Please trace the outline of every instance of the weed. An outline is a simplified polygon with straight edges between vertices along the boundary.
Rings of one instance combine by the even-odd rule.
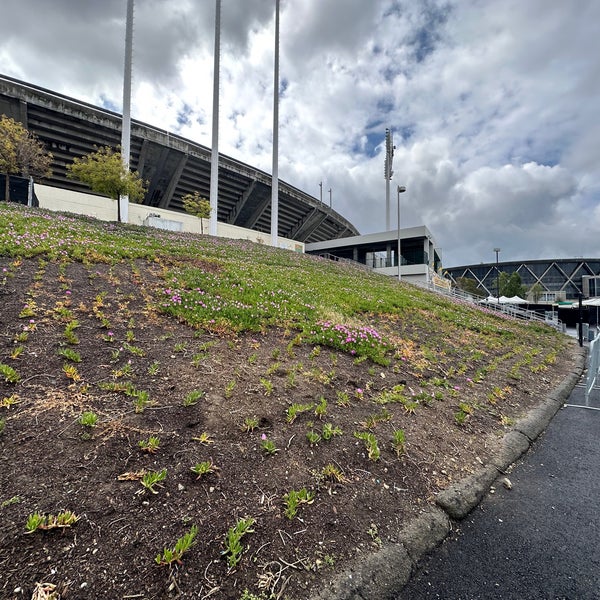
[[[160,484],[166,479],[167,473],[167,469],[165,468],[159,471],[152,471],[145,473],[140,481],[143,487],[144,487],[154,494],[158,494],[158,491],[154,488],[157,486],[162,487]]]
[[[404,453],[405,447],[405,432],[401,429],[395,429],[392,434],[392,443],[398,457]]]
[[[79,420],[80,424],[85,427],[92,428],[96,426],[98,421],[98,417],[96,413],[90,411],[86,411],[80,415]]]
[[[288,424],[293,423],[299,414],[312,410],[314,406],[312,403],[308,404],[293,403],[293,404],[289,406],[286,412],[286,420]]]
[[[285,507],[284,513],[287,518],[291,520],[297,515],[297,512],[301,504],[311,504],[314,500],[315,492],[308,491],[305,487],[297,491],[295,490],[291,490],[286,494],[284,495],[283,499]]]
[[[214,473],[220,469],[214,465],[211,461],[203,461],[199,463],[196,463],[192,468],[191,466],[191,471],[197,475],[198,480],[204,475]]]
[[[81,355],[76,351],[70,348],[59,348],[58,354],[62,357],[72,362],[77,363],[81,362]]]
[[[14,369],[8,365],[0,363],[0,376],[6,381],[4,382],[16,384],[20,381],[20,376],[18,372]]]
[[[347,480],[340,468],[331,463],[324,466],[321,472],[324,477],[329,480],[339,483],[345,483]]]
[[[341,436],[343,433],[340,427],[334,426],[330,423],[323,424],[322,438],[327,441],[331,439],[332,437],[337,436]]]
[[[306,436],[308,440],[311,447],[317,445],[321,440],[321,435],[317,433],[311,430],[307,432]]]
[[[269,396],[272,394],[273,390],[273,383],[269,380],[261,377],[260,382],[264,389],[264,394],[265,396]]]
[[[160,443],[161,443],[159,438],[155,436],[151,436],[146,440],[139,440],[138,445],[142,451],[153,454],[160,448]]]
[[[366,449],[370,460],[377,461],[380,457],[380,450],[378,446],[377,440],[375,436],[372,432],[355,432],[354,435],[356,438],[362,440],[365,444]]]
[[[255,519],[251,517],[247,517],[238,520],[235,526],[230,528],[227,533],[225,539],[225,548],[222,554],[228,556],[228,565],[230,569],[235,568],[240,561],[243,551],[243,547],[241,543],[242,538],[247,534],[253,532],[252,526],[254,525]]]
[[[319,402],[316,406],[314,411],[316,416],[320,419],[325,416],[326,416],[327,412],[327,401],[325,397],[321,395]]]
[[[247,432],[251,432],[258,427],[259,423],[259,420],[255,417],[246,417],[242,426],[241,427],[242,431]]]
[[[205,396],[205,392],[201,390],[191,390],[185,397],[182,404],[186,407],[192,406],[196,404]]]
[[[147,371],[148,375],[152,376],[156,376],[159,372],[159,369],[160,365],[159,361],[153,361],[148,367]]]
[[[265,453],[272,455],[276,454],[278,451],[273,441],[268,439],[266,436],[261,440],[261,447]]]
[[[193,546],[195,538],[198,532],[198,528],[195,524],[185,535],[177,539],[175,545],[172,549],[164,548],[162,553],[160,553],[156,556],[155,561],[158,565],[170,565],[174,562],[181,564],[181,559],[184,553],[188,551]]]
[[[29,515],[25,525],[26,534],[33,533],[39,529],[44,530],[48,530],[58,528],[66,528],[76,523],[80,519],[77,515],[71,511],[66,510],[54,515],[49,515],[45,516],[37,512]]]

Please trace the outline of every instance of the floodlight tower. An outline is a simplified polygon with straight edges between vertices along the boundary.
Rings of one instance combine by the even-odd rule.
[[[215,7],[214,61],[213,84],[213,111],[212,134],[211,161],[210,191],[209,194],[210,210],[209,221],[209,234],[213,236],[217,236],[218,200],[218,176],[219,154],[218,148],[219,132],[219,81],[220,59],[220,28],[221,0],[216,0]]]
[[[390,128],[386,128],[386,138],[385,136],[386,152],[384,166],[384,174],[386,182],[386,231],[390,231],[390,184],[393,174],[392,164],[395,146],[393,144],[393,134]]]
[[[279,118],[279,40],[280,0],[275,0],[275,38],[274,61],[274,89],[273,112],[273,138],[272,161],[272,179],[271,212],[271,246],[278,246],[278,219],[279,205],[278,188],[279,184],[278,177],[278,140]]]

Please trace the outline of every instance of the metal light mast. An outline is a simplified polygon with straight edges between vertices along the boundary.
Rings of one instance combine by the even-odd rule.
[[[274,68],[274,96],[273,119],[273,130],[272,185],[271,212],[271,244],[276,247],[278,244],[278,137],[279,115],[279,14],[280,0],[275,0],[275,45]]]
[[[218,198],[218,177],[219,155],[218,147],[219,131],[219,80],[220,58],[220,24],[221,0],[216,0],[215,11],[214,63],[213,84],[213,115],[212,132],[211,165],[210,190],[209,194],[210,200],[209,235],[217,236]]]
[[[121,140],[121,155],[124,168],[129,170],[130,154],[131,120],[131,89],[132,67],[133,22],[134,0],[128,0],[127,5],[126,24],[125,47],[124,70],[123,99],[122,131]],[[128,222],[128,195],[121,195],[117,202],[118,221]]]
[[[386,128],[386,136],[385,140],[386,148],[386,153],[384,165],[384,174],[386,182],[386,231],[390,231],[390,182],[393,174],[392,165],[395,146],[393,144],[393,135],[391,129]]]

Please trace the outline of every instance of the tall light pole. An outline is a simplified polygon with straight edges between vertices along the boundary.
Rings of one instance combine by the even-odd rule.
[[[273,145],[272,168],[272,186],[271,209],[271,244],[276,247],[278,244],[278,138],[279,116],[279,26],[280,0],[275,0],[275,40],[274,63],[274,84],[273,129]]]
[[[322,180],[319,184],[320,190],[320,201],[322,204],[323,200],[323,183]]]
[[[215,5],[215,24],[214,47],[213,97],[213,111],[212,134],[211,163],[210,189],[209,196],[210,207],[209,224],[209,234],[213,236],[217,236],[218,204],[218,176],[219,154],[218,148],[219,132],[219,94],[220,48],[220,28],[221,0],[216,0]]]
[[[332,208],[332,188],[329,188],[329,196],[330,204],[330,208]]]
[[[127,5],[124,68],[123,101],[123,106],[121,144],[121,156],[124,169],[129,170],[130,156],[131,120],[131,89],[132,67],[133,25],[134,0],[128,0]],[[128,195],[120,195],[117,202],[118,221],[128,222],[128,204],[129,200]]]
[[[498,305],[500,304],[500,300],[499,279],[499,259],[498,257],[501,250],[501,249],[497,247],[493,249],[496,255],[496,279],[497,295],[497,299]]]
[[[393,135],[391,130],[387,127],[385,140],[386,148],[386,152],[384,166],[384,174],[386,182],[386,231],[390,231],[390,183],[393,173],[392,167],[394,151],[395,148],[393,144]]]
[[[397,188],[397,247],[398,277],[398,281],[401,281],[401,246],[400,223],[400,194],[406,192],[406,187],[398,185]]]

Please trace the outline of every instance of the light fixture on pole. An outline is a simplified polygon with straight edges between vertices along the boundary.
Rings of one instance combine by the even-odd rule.
[[[212,127],[211,162],[210,184],[209,193],[210,212],[209,217],[209,233],[213,236],[217,236],[218,226],[218,180],[219,152],[218,148],[219,136],[219,91],[220,69],[220,38],[221,0],[215,0],[215,18],[213,82]]]
[[[330,208],[332,208],[332,188],[329,188],[329,194],[330,204]]]
[[[393,144],[393,135],[391,129],[387,128],[386,131],[385,143],[386,151],[384,166],[384,174],[386,182],[386,231],[390,231],[390,182],[393,175],[393,171],[392,167],[393,163],[393,158],[395,146]]]
[[[495,252],[496,256],[496,278],[497,296],[497,300],[499,306],[500,300],[499,277],[499,260],[498,256],[501,250],[501,249],[497,247],[492,250]]]
[[[319,184],[320,190],[320,201],[322,204],[323,200],[323,194],[322,196],[323,188],[323,184],[322,180]]]
[[[398,273],[398,281],[401,281],[401,246],[400,223],[400,194],[406,192],[406,187],[398,185],[397,188],[397,251]]]

